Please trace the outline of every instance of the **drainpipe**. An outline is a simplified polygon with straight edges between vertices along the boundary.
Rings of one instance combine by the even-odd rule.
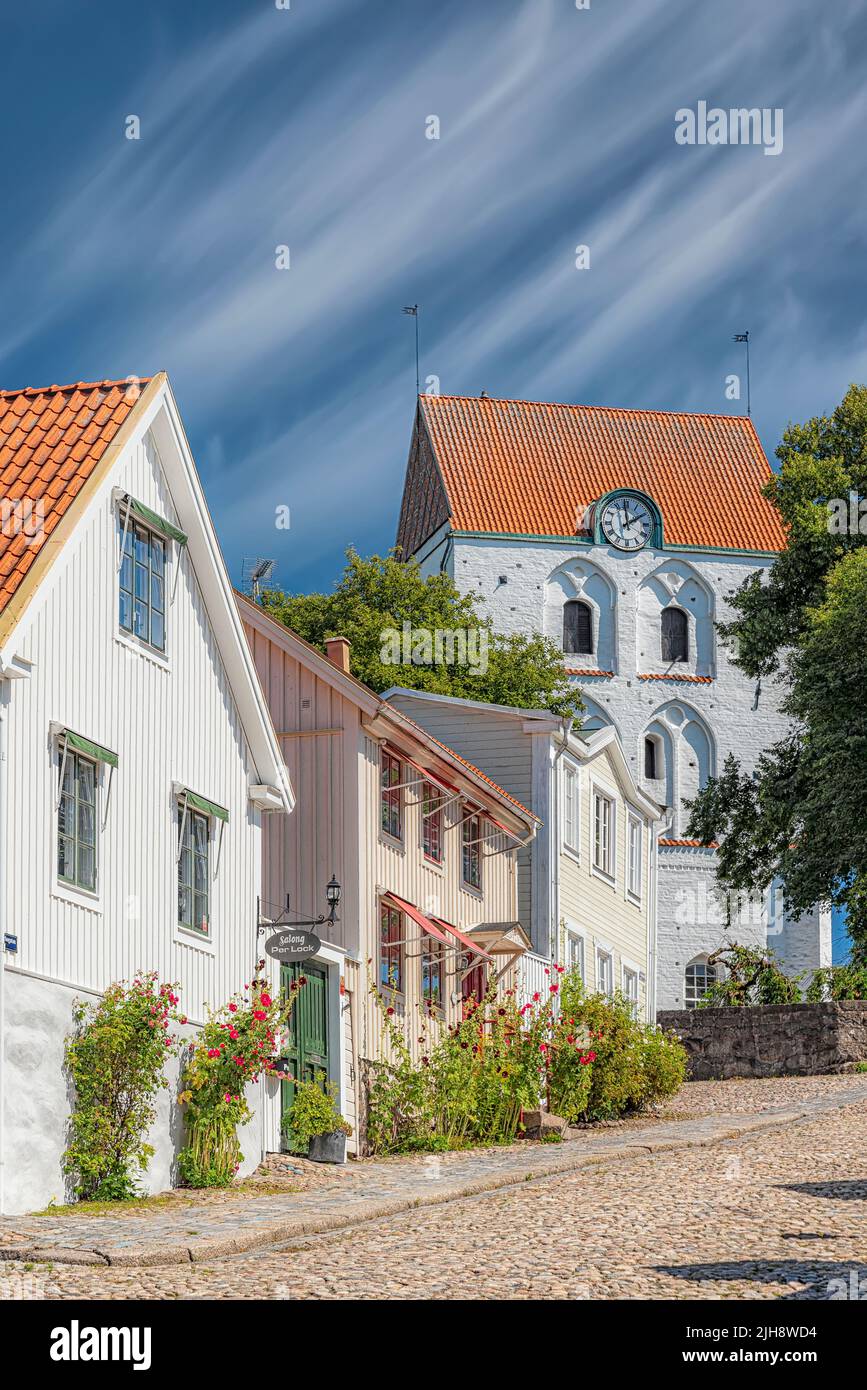
[[[6,990],[5,986],[6,962],[5,935],[7,923],[7,868],[9,860],[7,842],[7,744],[8,704],[10,696],[10,681],[0,679],[0,935],[3,939],[2,955],[0,955],[0,1213],[5,1213],[5,1063],[6,1027]]]
[[[658,873],[659,837],[667,838],[673,827],[674,809],[666,806],[662,818],[653,821],[651,833],[652,843],[650,881],[650,921],[648,925],[648,962],[647,966],[648,980],[648,1006],[649,1022],[655,1023],[657,1011],[658,920]]]
[[[560,737],[561,741],[554,758],[552,778],[553,800],[551,820],[552,831],[551,838],[551,857],[552,877],[551,881],[553,916],[553,934],[549,933],[549,954],[552,960],[556,959],[559,951],[560,903],[561,800],[559,793],[558,766],[560,759],[568,749],[568,743],[574,723],[574,719],[564,717],[561,721]]]

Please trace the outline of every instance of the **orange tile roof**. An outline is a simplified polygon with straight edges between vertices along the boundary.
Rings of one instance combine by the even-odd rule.
[[[586,507],[612,489],[629,486],[649,494],[662,510],[665,542],[672,545],[772,552],[785,548],[785,534],[777,511],[760,493],[772,472],[749,417],[608,408],[499,399],[421,395],[420,410],[431,441],[454,530],[513,535],[574,537]],[[403,544],[419,543],[412,532],[419,501],[405,494],[401,527]]]
[[[595,677],[608,678],[613,677],[614,672],[610,670],[573,668],[565,667],[564,674],[571,676]]]
[[[714,678],[707,675],[697,675],[674,673],[639,673],[637,678],[642,681],[672,681],[702,684],[712,684]]]
[[[4,504],[0,527],[0,610],[1,614],[135,405],[147,378],[133,378],[134,385],[125,380],[0,391],[0,499]]]
[[[667,848],[671,847],[713,850],[718,848],[717,842],[711,842],[704,844],[700,841],[693,839],[680,839],[660,838],[658,842],[659,846]]]

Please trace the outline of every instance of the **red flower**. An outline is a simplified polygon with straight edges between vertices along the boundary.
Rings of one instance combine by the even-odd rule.
[[[559,984],[555,983],[549,986],[549,992],[552,994],[556,994],[559,989]]]
[[[233,1013],[237,1012],[237,1005],[234,1003],[230,1003],[228,1006],[229,1012]]]
[[[253,1016],[256,1020],[261,1021],[265,1021],[267,1018],[267,1014],[262,1010],[253,1010]]]
[[[537,992],[532,995],[533,1002],[539,1002],[541,996],[539,992]]]
[[[394,1012],[394,1007],[390,1006],[386,1008],[386,1014],[389,1016],[393,1015],[395,1011]]]
[[[270,995],[266,993],[262,993],[261,998],[261,1004],[267,1008],[272,1004],[272,999]]]

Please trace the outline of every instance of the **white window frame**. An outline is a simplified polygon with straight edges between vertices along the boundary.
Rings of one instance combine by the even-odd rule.
[[[637,965],[633,962],[621,959],[621,989],[624,996],[632,1005],[635,1017],[639,1017],[641,982],[641,972]],[[627,977],[632,977],[635,982],[635,995],[630,995],[627,983]]]
[[[64,760],[64,739],[51,737],[52,834],[51,896],[98,914],[103,913],[104,887],[106,874],[104,829],[108,811],[110,779],[114,769],[81,753],[85,760],[95,764],[94,795],[96,878],[96,889],[92,891],[60,877],[58,862],[60,801],[61,797],[60,784]],[[69,749],[66,756],[72,756],[74,750]]]
[[[170,810],[171,820],[171,842],[173,846],[173,856],[171,884],[174,931],[174,940],[190,948],[212,955],[216,955],[216,931],[218,916],[218,902],[217,897],[223,851],[223,839],[228,828],[226,823],[212,815],[207,815],[208,829],[208,861],[209,883],[208,897],[209,917],[209,931],[207,935],[180,922],[178,916],[178,899],[181,851],[181,828],[189,812],[185,812],[185,783],[173,782]],[[205,814],[197,810],[198,815]]]
[[[171,642],[173,625],[169,620],[179,577],[180,565],[177,542],[156,527],[140,521],[138,526],[163,540],[165,546],[164,569],[164,603],[165,643],[161,650],[122,626],[120,618],[120,599],[123,537],[126,529],[134,535],[135,513],[120,502],[111,508],[112,552],[115,558],[115,570],[112,591],[114,638],[116,642],[167,671],[171,668]]]
[[[629,809],[627,816],[626,854],[627,858],[625,891],[627,899],[639,906],[643,900],[644,878],[644,819]],[[633,834],[637,831],[637,854],[633,855],[634,845]]]
[[[683,1003],[685,1009],[697,1008],[706,995],[708,989],[699,997],[695,998],[690,1002],[687,996],[687,972],[700,967],[704,969],[706,987],[707,981],[708,959],[704,957],[689,961],[684,968],[683,983],[684,994]],[[718,983],[721,977],[719,968],[715,966],[710,968],[714,971],[714,984]]]
[[[563,758],[561,765],[561,803],[562,825],[562,848],[577,860],[580,856],[581,823],[580,818],[581,800],[579,767],[571,759]],[[568,829],[570,802],[571,808],[572,831],[571,837]]]
[[[574,968],[575,963],[571,958],[572,952],[575,947],[579,948],[578,953],[580,957],[579,971],[582,982],[586,988],[587,978],[587,947],[586,934],[574,925],[567,924],[565,935],[565,951],[566,959],[565,963],[567,970]]]
[[[603,994],[610,998],[614,995],[614,952],[609,948],[597,943],[595,947],[595,975],[596,993]],[[607,989],[603,988],[601,962],[607,962],[609,979]]]
[[[616,885],[617,861],[617,801],[616,794],[595,782],[592,789],[590,834],[591,840],[591,867],[593,874],[599,877],[612,886]],[[598,843],[597,834],[597,806],[600,801],[606,803],[609,809],[607,841],[605,847],[605,863],[600,865],[597,858]]]

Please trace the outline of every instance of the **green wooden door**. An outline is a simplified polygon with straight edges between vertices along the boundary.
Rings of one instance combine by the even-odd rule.
[[[295,1096],[295,1081],[315,1081],[323,1090],[329,1074],[327,972],[326,967],[303,963],[282,965],[281,976],[283,990],[286,994],[301,975],[306,983],[297,992],[289,1022],[287,1043],[283,1050],[290,1063],[291,1080],[281,1082],[282,1110],[285,1115]]]

